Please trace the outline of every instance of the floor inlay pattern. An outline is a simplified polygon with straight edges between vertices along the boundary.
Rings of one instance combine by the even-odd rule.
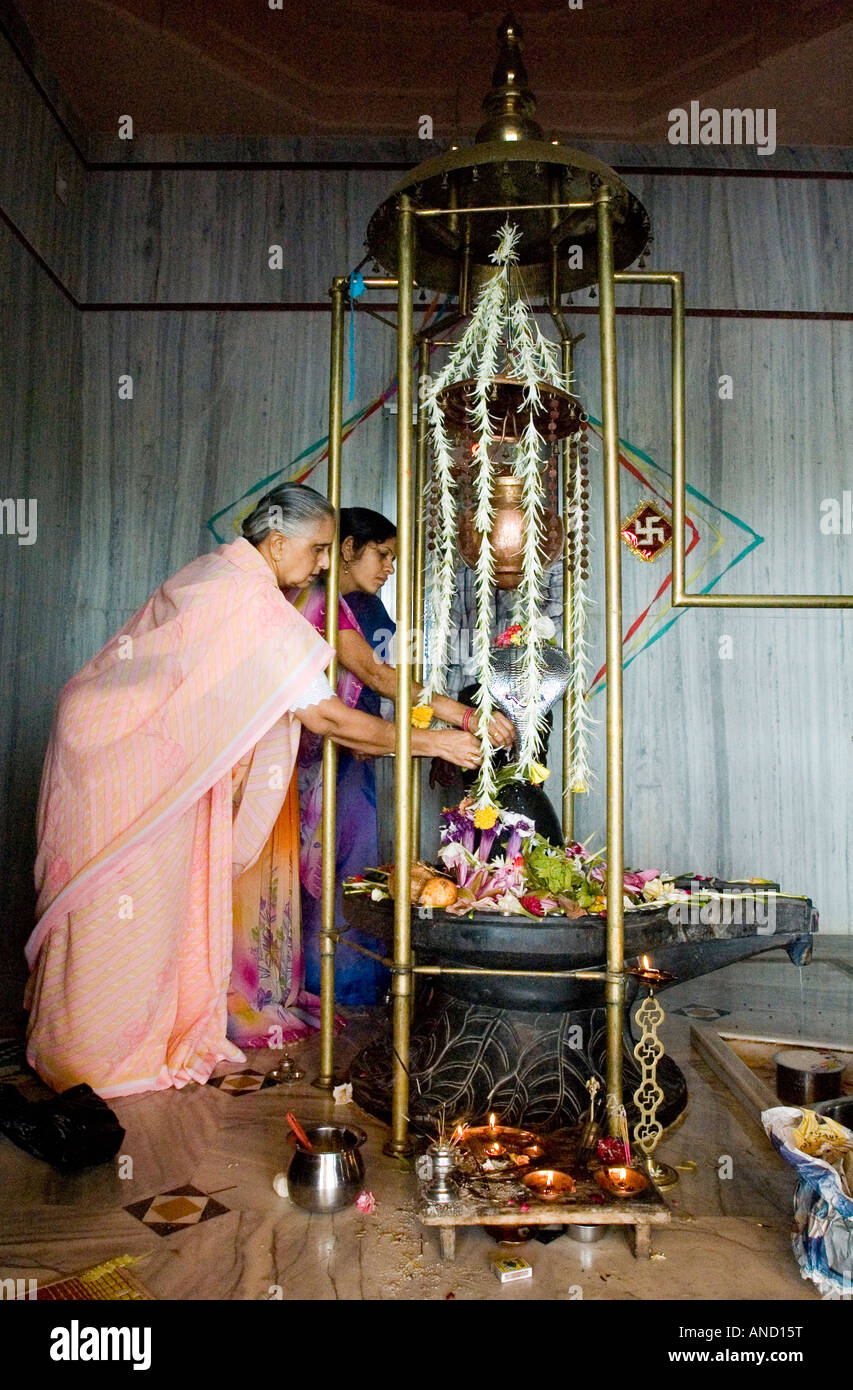
[[[252,1094],[284,1083],[261,1072],[250,1070],[244,1070],[213,1077],[208,1081],[207,1085],[218,1089],[222,1092],[235,1097],[248,1094]]]
[[[131,1204],[124,1209],[160,1236],[168,1236],[186,1228],[228,1213],[230,1209],[193,1186],[185,1186]]]

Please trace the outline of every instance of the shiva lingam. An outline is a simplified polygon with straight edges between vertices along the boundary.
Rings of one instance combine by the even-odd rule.
[[[657,1031],[664,1021],[665,1013],[655,994],[655,989],[668,984],[675,978],[671,973],[652,966],[647,955],[642,955],[642,965],[626,971],[648,990],[647,997],[637,1010],[636,1019],[641,1028],[641,1036],[634,1049],[634,1055],[641,1067],[641,1081],[633,1096],[639,1115],[634,1131],[634,1140],[643,1152],[645,1171],[658,1188],[667,1189],[678,1183],[678,1173],[672,1166],[657,1161],[653,1155],[664,1129],[656,1115],[665,1095],[657,1080],[658,1062],[665,1052]]]
[[[537,832],[555,846],[563,846],[564,842],[559,819],[552,803],[543,786],[520,780],[509,782],[501,786],[496,799],[502,809],[522,815],[532,822]],[[537,747],[536,759],[544,765],[548,762],[550,738],[553,722],[550,710],[543,715],[543,727]],[[470,683],[460,690],[457,697],[462,704],[470,705],[474,704],[479,687],[477,683]],[[500,772],[511,762],[513,754],[502,749],[495,752],[495,767]],[[462,773],[462,782],[467,795],[470,791],[476,776],[474,772]],[[497,843],[494,852],[499,852]]]
[[[439,967],[438,979],[417,976],[410,1068],[415,1093],[411,1102],[411,1119],[425,1121],[445,1107],[452,1120],[496,1110],[504,1122],[538,1136],[583,1122],[590,1112],[586,1081],[605,1074],[604,985],[584,975],[602,967],[604,947],[603,919],[593,916],[572,920],[556,917],[539,922],[482,912],[468,920],[412,907],[412,943],[419,965]],[[644,1096],[645,1067],[651,1070],[630,1030],[630,1018],[640,989],[655,996],[644,1001],[637,1025],[642,1026],[649,1008],[659,1009],[659,997],[671,973],[682,983],[768,950],[785,948],[793,961],[806,960],[817,918],[810,900],[778,897],[773,935],[747,925],[691,924],[688,930],[667,907],[625,915],[625,957],[640,963],[654,941],[656,974],[644,985],[641,971],[627,974],[623,1038],[623,1088],[632,1129],[640,1118],[634,1093]],[[385,1118],[390,1110],[393,1056],[390,1040],[383,1035],[370,1042],[352,1062],[353,1097],[369,1112]],[[661,1050],[654,1075],[663,1095],[654,1116],[662,1130],[675,1123],[687,1103],[687,1082],[674,1061]],[[392,943],[393,902],[373,902],[366,896],[344,896],[343,911],[348,924]],[[485,974],[482,967],[506,971],[501,975]],[[537,977],[513,972],[542,971]]]

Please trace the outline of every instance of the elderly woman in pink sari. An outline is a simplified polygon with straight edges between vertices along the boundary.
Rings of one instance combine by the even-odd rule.
[[[277,1046],[309,1032],[318,1003],[303,990],[298,884],[299,824],[295,763],[302,726],[365,755],[394,751],[394,725],[347,707],[334,695],[324,674],[332,650],[281,592],[309,585],[327,565],[336,522],[326,500],[309,488],[287,485],[266,496],[243,525],[244,536],[189,564],[166,582],[64,689],[59,698],[42,780],[37,823],[37,926],[28,943],[28,1061],[56,1091],[85,1081],[106,1098],[206,1081],[219,1061],[245,1061],[241,1046]],[[417,732],[414,749],[476,767],[481,755],[473,734]]]

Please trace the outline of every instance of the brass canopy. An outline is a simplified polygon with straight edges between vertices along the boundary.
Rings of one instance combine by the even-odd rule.
[[[499,229],[508,219],[520,227],[518,290],[533,295],[565,294],[595,284],[598,280],[596,215],[594,206],[570,209],[552,204],[592,203],[597,189],[604,185],[611,193],[614,269],[628,268],[647,247],[651,223],[644,207],[609,166],[589,155],[546,140],[533,117],[536,108],[520,53],[521,29],[510,15],[499,28],[500,49],[492,87],[482,104],[486,118],[473,145],[453,148],[418,165],[404,176],[372,216],[365,241],[369,251],[392,275],[397,273],[397,207],[400,194],[409,194],[415,206],[414,279],[419,286],[448,294],[475,291],[495,272],[491,257]],[[437,216],[416,215],[429,209],[441,209]],[[466,208],[496,208],[466,215]]]

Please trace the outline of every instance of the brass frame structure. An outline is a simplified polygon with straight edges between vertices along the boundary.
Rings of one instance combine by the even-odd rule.
[[[745,594],[688,594],[685,589],[685,508],[686,486],[685,437],[685,321],[684,278],[681,272],[638,271],[616,273],[613,278],[616,284],[666,285],[670,289],[672,412],[672,456],[671,475],[673,528],[672,607],[719,608],[776,608],[829,609],[853,607],[853,595]]]
[[[471,974],[536,976],[571,975],[604,981],[607,1037],[607,1107],[611,1131],[616,1133],[616,1109],[622,1102],[622,1024],[625,998],[623,877],[624,833],[621,547],[617,353],[615,329],[615,290],[621,284],[666,285],[670,290],[671,334],[673,545],[673,603],[674,607],[844,608],[853,606],[853,595],[692,595],[685,593],[685,339],[684,284],[682,272],[653,271],[615,272],[610,189],[601,183],[594,196],[597,239],[603,454],[606,657],[606,740],[607,894],[606,969],[586,972],[514,971],[417,965],[411,945],[411,909],[406,893],[395,899],[392,974],[393,1047],[392,1120],[386,1152],[402,1156],[412,1151],[408,1130],[410,1030],[415,975]],[[400,193],[397,204],[397,277],[365,278],[366,288],[397,287],[398,299],[397,529],[397,670],[394,852],[398,883],[408,882],[412,860],[420,850],[420,775],[415,775],[411,753],[411,660],[416,677],[423,674],[424,567],[424,503],[427,451],[426,418],[419,395],[416,448],[413,454],[414,259],[418,219],[454,214],[452,209],[417,207],[407,193]],[[334,1066],[335,847],[336,759],[334,745],[327,739],[324,748],[323,851],[321,933],[321,1064],[316,1086],[331,1089]],[[332,320],[328,494],[335,508],[340,500],[344,322],[348,279],[337,276],[332,285]],[[563,370],[570,375],[574,343],[560,310],[559,278],[553,265],[549,306],[560,336]],[[573,795],[566,796],[571,708],[565,701],[563,737],[563,827],[573,836]],[[326,639],[336,645],[338,564],[334,554],[328,573]],[[571,639],[571,595],[564,547],[564,640]],[[420,380],[428,373],[431,335],[418,337]],[[467,312],[469,289],[464,258],[460,269],[460,313]],[[555,219],[566,204],[556,200],[543,206]],[[524,205],[506,204],[497,209],[510,215]]]
[[[337,746],[329,737],[323,740],[322,769],[323,782],[322,825],[323,848],[321,872],[322,891],[319,941],[321,996],[320,1027],[320,1072],[312,1084],[318,1089],[331,1093],[333,1085],[334,1054],[335,932],[334,913],[335,909]],[[345,303],[348,282],[346,277],[335,277],[330,292],[332,301],[327,494],[337,514],[340,504],[341,457],[342,445],[344,329]],[[336,689],[338,620],[339,546],[332,544],[327,575],[327,595],[325,625],[325,639],[334,650],[327,674],[332,687]]]
[[[424,567],[424,501],[427,453],[426,415],[419,395],[416,450],[413,457],[413,267],[418,218],[444,215],[448,209],[416,207],[406,193],[398,195],[397,278],[365,279],[366,288],[396,286],[398,298],[397,529],[397,661],[394,855],[398,882],[405,883],[420,845],[420,778],[414,774],[411,752],[411,687],[409,653],[416,678],[423,672]],[[567,207],[595,208],[597,231],[605,491],[605,567],[607,615],[607,733],[608,901],[615,905],[608,915],[606,969],[555,973],[604,981],[607,1013],[607,1090],[611,1116],[622,1099],[622,1019],[625,995],[624,967],[622,704],[621,625],[622,621],[615,292],[610,190],[601,185],[592,203],[553,202],[541,206],[555,217]],[[415,975],[472,973],[552,976],[555,972],[470,970],[416,964],[412,955],[410,902],[404,893],[394,901],[394,958],[388,962],[392,974],[393,1066],[391,1130],[385,1152],[402,1155],[412,1152],[408,1130],[410,1029]],[[324,751],[323,856],[321,930],[321,1067],[315,1086],[329,1090],[334,1073],[334,954],[338,936],[334,923],[335,865],[336,759],[328,739]],[[344,319],[347,279],[337,276],[332,286],[328,495],[337,508],[340,497]],[[557,278],[553,272],[549,306],[560,335],[563,371],[570,376],[574,342],[561,314]],[[326,636],[333,646],[337,635],[337,559],[328,573]],[[419,337],[419,376],[423,379],[429,368],[430,337]],[[564,701],[563,766],[570,756],[570,704]],[[563,795],[563,828],[573,834],[573,797]],[[497,211],[510,214],[527,206],[511,204],[466,210],[468,214]],[[571,638],[569,603],[565,604],[564,635]]]

